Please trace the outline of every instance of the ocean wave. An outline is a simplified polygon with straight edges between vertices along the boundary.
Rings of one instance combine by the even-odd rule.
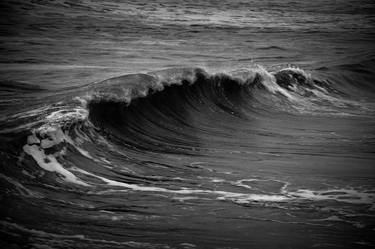
[[[373,40],[373,3],[369,0],[357,4],[352,1],[179,1],[175,1],[13,0],[0,2],[3,23],[1,43],[0,118],[0,244],[12,248],[257,248],[290,247],[370,247],[374,245],[375,213],[374,151],[375,145],[375,76]]]
[[[314,76],[299,68],[293,67],[284,68],[275,72],[270,72],[260,66],[256,65],[250,68],[211,74],[200,68],[182,68],[157,71],[146,74],[131,74],[113,78],[74,89],[69,89],[62,101],[52,104],[48,107],[42,107],[42,111],[32,110],[12,115],[17,118],[28,113],[42,117],[41,125],[68,126],[76,121],[80,122],[88,117],[89,111],[94,112],[95,108],[113,106],[122,104],[131,108],[132,102],[145,102],[147,98],[152,99],[159,95],[164,95],[164,99],[174,104],[184,105],[183,101],[195,102],[195,108],[207,101],[227,112],[245,116],[244,111],[256,107],[277,111],[286,111],[300,113],[308,113],[313,115],[350,113],[353,106],[358,107],[354,112],[358,111],[362,113],[370,109],[358,102],[346,99],[347,93],[336,89],[337,84],[329,79],[325,80]],[[179,99],[174,99],[177,94]],[[8,120],[13,118],[9,115]]]
[[[359,103],[346,99],[344,94],[335,90],[335,85],[327,81],[318,79],[310,73],[295,67],[287,67],[271,73],[261,66],[255,65],[253,67],[226,72],[210,73],[200,68],[175,68],[142,74],[133,74],[112,78],[73,89],[64,89],[58,93],[59,101],[33,108],[7,116],[0,134],[14,138],[19,133],[17,143],[21,143],[22,152],[42,169],[58,175],[66,182],[86,187],[92,186],[92,182],[78,175],[88,175],[92,178],[103,179],[90,171],[67,169],[65,162],[66,152],[71,151],[96,163],[111,165],[111,160],[91,155],[98,142],[109,150],[125,155],[141,153],[166,153],[172,155],[182,155],[197,156],[213,152],[201,146],[202,139],[227,140],[228,136],[225,131],[235,124],[243,127],[253,120],[283,113],[290,115],[345,115],[360,114],[366,111],[365,107]],[[116,181],[109,180],[103,182],[110,185]],[[21,84],[22,89],[34,89]],[[124,187],[123,182],[115,185]]]
[[[370,108],[348,99],[339,91],[335,91],[335,85],[328,81],[321,80],[310,73],[295,67],[287,67],[271,73],[261,66],[256,65],[250,68],[226,72],[210,73],[200,68],[177,68],[157,71],[146,74],[131,74],[105,80],[74,89],[65,89],[57,94],[61,100],[7,116],[0,134],[14,138],[17,133],[21,134],[17,143],[23,143],[22,151],[33,159],[42,169],[62,176],[65,181],[85,186],[90,185],[65,168],[60,162],[69,149],[91,160],[107,164],[107,159],[96,159],[82,145],[92,144],[98,139],[112,150],[121,153],[152,152],[194,156],[211,152],[201,147],[202,139],[221,139],[223,132],[235,123],[246,125],[250,120],[261,119],[269,115],[279,115],[283,113],[290,115],[350,115],[366,113]],[[21,89],[33,89],[35,88],[20,84]]]

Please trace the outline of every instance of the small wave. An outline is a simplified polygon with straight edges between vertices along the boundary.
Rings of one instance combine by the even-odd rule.
[[[255,49],[259,50],[287,50],[287,49],[282,47],[273,45],[274,46],[259,47]]]

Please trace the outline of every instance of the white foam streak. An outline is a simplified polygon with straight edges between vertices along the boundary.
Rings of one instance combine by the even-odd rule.
[[[69,182],[85,186],[90,186],[86,183],[77,178],[75,175],[63,167],[58,161],[55,157],[64,153],[65,152],[64,148],[53,154],[46,154],[44,149],[48,149],[60,144],[66,142],[72,145],[82,154],[87,157],[91,158],[91,156],[85,151],[75,146],[73,142],[70,137],[63,132],[61,128],[57,127],[49,126],[46,125],[33,132],[33,134],[28,136],[27,140],[27,144],[23,146],[24,152],[32,157],[37,163],[40,167],[47,171],[51,172],[55,172],[63,176],[64,179]]]
[[[62,166],[53,155],[46,155],[43,149],[38,146],[34,144],[35,145],[26,145],[22,148],[28,155],[32,156],[39,166],[45,170],[51,172],[55,172],[63,176],[66,181],[77,184],[85,186],[90,186],[84,182],[80,180],[73,174]]]
[[[158,187],[142,186],[134,184],[130,184],[116,181],[108,179],[104,177],[99,176],[78,168],[73,167],[72,170],[91,176],[101,180],[108,185],[112,186],[123,187],[134,191],[157,192],[161,192],[168,193],[185,195],[198,194],[205,194],[218,195],[217,200],[230,200],[240,204],[249,203],[255,201],[260,201],[269,202],[267,201],[276,202],[280,202],[288,200],[289,198],[285,196],[281,195],[250,194],[239,193],[223,191],[208,190],[194,189],[183,188],[178,190],[172,190],[164,188]],[[100,194],[123,191],[124,190],[110,190],[108,191],[101,191]]]
[[[335,201],[355,204],[373,204],[375,200],[375,193],[368,193],[362,192],[352,189],[338,189],[319,191],[315,191],[307,189],[300,189],[293,192],[288,192],[288,196],[289,195],[293,197],[307,199],[317,201],[324,201],[333,200]]]

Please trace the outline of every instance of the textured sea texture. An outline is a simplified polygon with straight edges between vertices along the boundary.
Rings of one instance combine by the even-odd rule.
[[[371,1],[151,1],[0,1],[0,246],[7,248],[373,248],[375,244],[375,100],[375,4]]]

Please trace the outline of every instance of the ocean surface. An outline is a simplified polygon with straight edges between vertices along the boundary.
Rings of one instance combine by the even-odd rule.
[[[371,0],[264,0],[184,0],[129,1],[121,0],[1,0],[0,5],[0,248],[226,248],[375,248],[375,2]]]

